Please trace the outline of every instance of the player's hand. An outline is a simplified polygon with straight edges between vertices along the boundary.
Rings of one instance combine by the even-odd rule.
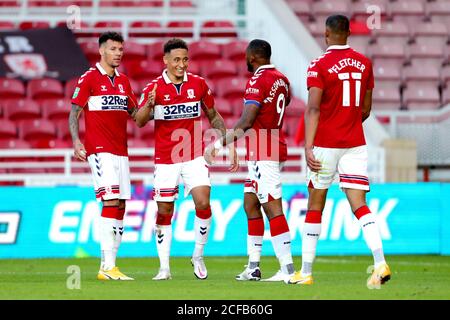
[[[204,154],[204,158],[208,165],[212,165],[213,163],[213,161],[217,153],[217,149],[214,146],[214,144],[209,144],[205,149]]]
[[[77,159],[82,161],[86,161],[86,151],[84,146],[79,139],[74,144],[74,155]]]
[[[320,161],[315,158],[312,148],[305,148],[305,152],[306,160],[308,167],[314,172],[319,172],[322,166]]]
[[[155,85],[152,90],[152,91],[148,93],[146,104],[144,106],[148,108],[153,108],[155,104],[156,97],[156,93],[157,85],[156,83]]]
[[[236,172],[239,168],[239,159],[236,148],[235,147],[232,143],[229,147],[229,156],[231,164],[229,170],[231,172]]]

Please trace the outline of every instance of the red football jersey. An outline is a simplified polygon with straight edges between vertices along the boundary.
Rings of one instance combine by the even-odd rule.
[[[323,55],[312,61],[308,69],[307,78],[307,88],[317,87],[323,90],[320,108],[320,118],[314,141],[315,146],[331,148],[347,148],[365,145],[365,140],[362,123],[362,113],[361,109],[366,91],[374,88],[374,80],[371,60],[346,45],[335,45],[329,47]]]
[[[180,86],[175,85],[169,78],[164,70],[161,76],[160,76],[147,85],[144,89],[138,106],[141,107],[145,104],[149,92],[153,90],[154,85],[157,84],[154,112],[155,128],[155,164],[169,164],[189,161],[203,155],[203,150],[201,116],[202,108],[214,108],[214,100],[211,91],[202,77],[191,73],[185,73],[183,81]]]
[[[124,157],[128,155],[127,144],[127,128],[128,108],[137,106],[137,102],[127,77],[116,70],[114,80],[112,80],[98,62],[95,68],[91,68],[79,78],[78,83],[72,98],[72,103],[84,108],[86,129],[84,144],[88,155],[102,152],[106,152]]]
[[[250,104],[254,104],[260,107],[259,112],[254,122],[251,130],[246,138],[247,154],[246,159],[251,161],[264,160],[277,161],[284,162],[287,158],[287,147],[282,129],[283,121],[285,110],[290,101],[290,84],[288,79],[272,65],[263,65],[258,68],[247,83],[245,92],[244,101],[245,105]]]

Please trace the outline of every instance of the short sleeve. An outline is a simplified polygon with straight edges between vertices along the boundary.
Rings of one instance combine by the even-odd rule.
[[[205,107],[209,109],[214,107],[215,101],[211,90],[207,84],[206,81],[202,80],[203,82],[203,87],[202,102]]]
[[[127,93],[128,99],[132,100],[128,104],[128,108],[137,107],[138,105],[136,97],[130,83],[129,79],[127,79]]]
[[[91,79],[87,76],[89,71],[88,72],[81,76],[78,81],[72,96],[72,101],[71,99],[72,104],[74,104],[84,108],[87,103],[89,98],[91,95],[91,88],[89,79]]]
[[[262,81],[258,81],[258,79],[255,80],[249,79],[246,86],[244,97],[244,103],[245,105],[249,104],[253,104],[259,106],[259,107],[263,105],[264,99],[264,92],[262,84]]]
[[[312,62],[308,68],[307,73],[307,87],[308,89],[312,87],[317,87],[321,89],[324,89],[324,84],[323,75],[321,74],[321,70],[317,62]]]

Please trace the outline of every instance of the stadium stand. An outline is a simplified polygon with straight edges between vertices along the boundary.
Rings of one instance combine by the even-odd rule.
[[[0,1],[1,12],[17,13],[18,18],[12,21],[0,18],[0,30],[43,28],[65,25],[65,10],[68,4],[75,4],[81,7],[87,19],[80,22],[80,29],[73,30],[86,57],[91,65],[98,61],[98,48],[97,37],[100,32],[112,29],[122,32],[126,37],[124,61],[120,69],[130,77],[133,88],[137,97],[147,83],[162,73],[162,46],[167,37],[180,36],[189,41],[190,57],[189,71],[205,77],[209,85],[216,95],[217,108],[226,117],[227,126],[233,125],[241,113],[243,88],[249,75],[245,61],[245,50],[247,41],[244,24],[246,16],[226,15],[214,21],[207,13],[209,7],[216,9],[217,3],[205,1],[169,1],[165,0],[121,1],[88,0],[72,1],[65,0],[37,1],[27,0],[24,4],[19,1]],[[448,0],[421,1],[361,0],[285,0],[293,12],[304,25],[321,48],[326,49],[323,37],[325,18],[332,13],[343,13],[351,17],[352,34],[349,45],[373,59],[376,80],[373,111],[385,111],[414,112],[418,110],[439,110],[450,102],[450,6]],[[0,143],[0,147],[15,145],[26,148],[49,146],[53,148],[71,148],[71,140],[67,125],[67,114],[70,109],[70,99],[77,82],[76,78],[63,82],[52,79],[36,79],[25,81],[0,77]],[[299,128],[298,123],[304,112],[306,102],[295,96],[292,103],[286,110],[286,133],[289,147],[303,146],[294,141]],[[139,130],[129,129],[130,147],[137,148],[153,146],[154,126],[147,126]],[[28,119],[43,124],[41,135],[45,136],[41,142],[30,143],[30,134],[20,121]],[[382,18],[380,28],[369,29],[365,22],[370,15],[366,8],[376,5]],[[124,14],[119,21],[114,13],[118,6]],[[84,121],[80,121],[80,135],[84,133]],[[46,124],[53,121],[53,129]]]

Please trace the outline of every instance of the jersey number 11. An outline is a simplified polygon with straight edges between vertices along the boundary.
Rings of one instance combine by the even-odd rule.
[[[349,107],[350,105],[350,97],[351,83],[354,83],[355,89],[355,106],[359,108],[360,102],[361,83],[362,73],[355,73],[351,72],[353,73],[340,73],[338,74],[338,78],[343,81],[343,93],[342,97],[343,97],[342,103],[343,107]],[[356,81],[351,81],[350,78],[354,80]]]

